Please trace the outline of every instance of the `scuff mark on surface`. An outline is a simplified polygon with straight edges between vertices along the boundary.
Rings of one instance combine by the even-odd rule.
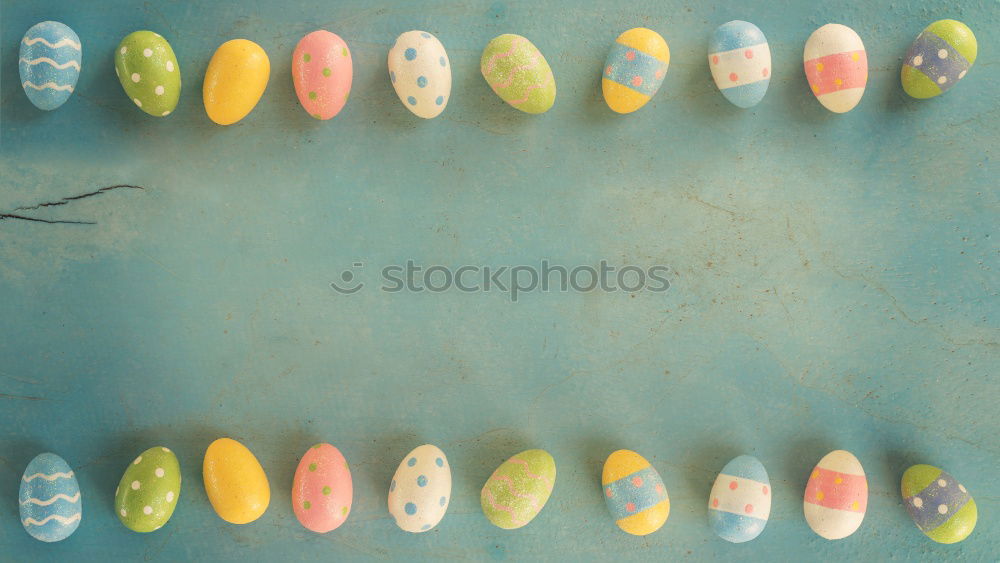
[[[43,383],[36,380],[24,378],[17,377],[0,371],[0,377],[4,377],[18,382],[23,383],[34,385],[39,385]]]
[[[41,401],[50,400],[44,397],[32,396],[15,395],[0,393],[0,399],[15,399],[35,401]]]

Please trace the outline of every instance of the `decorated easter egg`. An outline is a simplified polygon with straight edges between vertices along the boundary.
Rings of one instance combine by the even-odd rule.
[[[761,30],[754,24],[738,20],[734,20],[721,25],[715,29],[709,44],[709,65],[715,84],[726,99],[740,108],[748,108],[756,105],[762,100],[768,89],[772,69],[770,48],[766,38]]]
[[[451,496],[451,471],[446,456],[437,446],[426,444],[416,448],[404,457],[393,477],[389,487],[388,508],[396,523],[403,530],[416,533],[428,531],[439,523],[446,513]]]
[[[860,526],[866,513],[868,494],[868,484],[862,465],[854,455],[844,450],[836,450],[824,456],[814,468],[806,485],[803,504],[805,518],[812,530],[822,537],[832,540],[845,538],[855,532]]]
[[[492,39],[484,50],[481,59],[481,73],[495,93],[512,107],[531,114],[542,114],[553,106],[556,95],[556,84],[551,68],[539,49],[526,38],[515,34],[504,34]]]
[[[128,528],[137,532],[151,532],[159,529],[170,519],[177,504],[181,485],[181,475],[179,463],[173,452],[169,448],[157,446],[144,451],[128,465],[115,492],[115,511],[120,521]]]
[[[612,453],[605,462],[601,478],[603,494],[608,508],[618,527],[629,534],[641,536],[655,532],[665,523],[669,515],[670,505],[667,491],[660,476],[647,460],[637,453],[629,450],[619,450]]]
[[[21,84],[29,100],[38,108],[44,110],[53,110],[65,103],[74,91],[80,74],[82,57],[81,42],[76,33],[69,27],[59,22],[45,21],[32,26],[25,34],[20,44],[19,67]]]
[[[556,470],[555,461],[548,452],[538,449],[532,449],[520,453],[512,457],[499,466],[487,481],[481,491],[481,504],[483,512],[495,526],[505,529],[515,529],[526,525],[539,514],[550,496],[555,482]]]
[[[336,34],[323,30],[318,30],[308,34],[301,39],[293,52],[292,67],[293,84],[298,98],[302,106],[312,117],[322,120],[331,119],[339,113],[346,103],[350,93],[353,77],[353,67],[351,54],[345,41]]]
[[[351,473],[346,459],[337,448],[327,443],[321,443],[313,446],[303,455],[294,474],[291,498],[294,512],[298,520],[305,528],[318,533],[324,533],[334,530],[346,521],[351,509],[353,497],[353,483]]]
[[[709,497],[708,512],[710,525],[717,535],[726,540],[735,543],[740,543],[752,540],[762,533],[768,521],[771,505],[771,495],[770,484],[766,470],[759,460],[750,455],[741,455],[727,463],[716,478]]]
[[[947,19],[934,22],[924,29],[911,45],[903,62],[901,73],[901,80],[904,91],[912,97],[920,99],[932,98],[943,93],[963,79],[976,60],[978,49],[977,40],[971,29],[961,22],[954,20]]]
[[[605,101],[613,111],[624,114],[633,112],[644,106],[658,91],[666,74],[670,58],[669,48],[664,38],[654,31],[644,28],[634,28],[624,32],[617,38],[610,51],[603,70],[602,88]]]
[[[443,111],[449,100],[452,82],[451,65],[444,47],[436,37],[427,32],[416,30],[403,33],[396,40],[388,55],[388,66],[391,83],[404,106],[417,116],[428,119],[436,117]]]
[[[71,535],[79,526],[82,514],[82,502],[80,488],[74,472],[64,459],[53,453],[42,453],[30,461],[24,472],[21,480],[19,494],[20,516],[23,527],[32,537],[45,542],[61,541]]]
[[[207,114],[212,121],[221,125],[228,125],[238,122],[252,111],[265,91],[269,79],[270,67],[268,56],[262,48],[254,42],[244,39],[235,39],[223,43],[212,56],[207,68],[203,85],[203,100]]]
[[[933,466],[920,464],[912,466],[904,472],[901,481],[901,492],[905,506],[919,529],[930,538],[939,543],[948,544],[960,542],[972,533],[977,523],[978,513],[976,503],[965,487],[949,474]]]
[[[115,71],[126,94],[131,101],[147,114],[158,117],[169,115],[177,105],[181,89],[181,79],[178,61],[169,43],[160,35],[151,31],[137,31],[128,35],[119,43],[114,56]]]
[[[819,102],[829,110],[835,113],[845,113],[857,106],[863,96],[867,82],[868,66],[865,48],[861,39],[854,30],[844,25],[831,23],[825,25],[814,31],[805,44],[803,59],[805,71],[809,85]]]
[[[215,512],[225,521],[236,524],[246,524],[259,518],[267,509],[270,499],[269,483],[262,467],[251,451],[238,441],[228,438],[219,438],[210,444],[205,453],[203,465],[203,477],[206,493]]]

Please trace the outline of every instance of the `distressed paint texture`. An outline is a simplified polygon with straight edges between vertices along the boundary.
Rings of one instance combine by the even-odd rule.
[[[39,218],[91,220],[94,226],[0,220],[0,481],[13,484],[35,453],[55,450],[75,468],[92,508],[72,540],[43,547],[17,524],[15,486],[0,486],[0,551],[20,560],[300,560],[393,558],[639,560],[658,558],[796,560],[990,559],[1000,552],[997,419],[998,308],[997,157],[1000,16],[991,1],[777,3],[558,2],[543,10],[528,2],[387,2],[383,10],[361,0],[331,3],[317,14],[315,2],[79,2],[2,0],[0,213],[121,183],[141,186],[34,211]],[[120,38],[135,29],[159,29],[170,38],[188,83],[196,84],[216,46],[232,37],[252,38],[272,54],[274,78],[251,120],[223,129],[205,119],[198,87],[186,89],[170,119],[149,120],[122,95],[109,56]],[[674,271],[666,293],[526,293],[514,305],[502,293],[335,294],[327,285],[358,260],[357,278],[374,284],[379,268],[394,263],[511,265],[544,259],[563,264],[666,264]],[[46,17],[70,24],[88,44],[75,102],[53,112],[36,112],[20,90],[12,41]],[[170,445],[190,487],[166,529],[144,536],[125,532],[111,511],[111,494],[126,462],[149,443]],[[865,524],[848,542],[825,542],[802,519],[801,497],[812,463],[838,447],[851,450],[864,464],[872,491]],[[201,453],[212,440],[225,434],[251,445],[275,486],[272,506],[257,523],[240,529],[216,518],[200,486]],[[872,69],[861,106],[847,115],[833,115],[814,100],[801,69],[802,45],[813,29],[832,20],[851,26],[864,38]],[[979,37],[981,59],[956,91],[933,101],[911,100],[899,87],[900,60],[919,30],[942,16],[965,21]],[[897,491],[901,472],[916,462],[945,467],[975,493],[984,521],[961,545],[933,545],[910,522]],[[334,28],[350,45],[356,68],[352,100],[333,125],[316,122],[298,107],[290,78],[290,54],[298,38],[318,27]],[[640,451],[661,473],[674,505],[667,526],[639,542],[615,528],[597,488],[602,460],[620,447]],[[638,119],[613,114],[602,99],[598,76],[610,45],[623,30],[642,25],[663,34],[672,49],[670,76]],[[448,46],[455,81],[447,112],[432,122],[418,122],[400,105],[386,76],[385,55],[399,32],[427,28]],[[539,44],[559,78],[559,102],[544,116],[527,116],[505,107],[479,75],[479,55],[490,38],[511,31]],[[290,511],[290,483],[301,452],[317,442],[333,442],[353,464],[356,497],[348,523],[325,537],[302,530]],[[540,518],[516,533],[494,528],[479,511],[479,489],[499,462],[524,449],[550,450],[559,467],[559,484]],[[768,35],[775,65],[768,97],[752,110],[738,110],[717,93],[705,61],[707,40],[716,25],[734,19],[753,21]],[[744,452],[766,464],[775,493],[768,530],[750,544],[737,546],[716,538],[706,522],[705,498],[719,469]],[[404,453],[429,441],[446,450],[455,478],[448,517],[430,533],[400,533],[386,510],[386,486]]]

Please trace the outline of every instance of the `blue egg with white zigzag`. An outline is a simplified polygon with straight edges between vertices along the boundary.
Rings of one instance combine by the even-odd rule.
[[[29,100],[38,108],[46,111],[56,109],[65,103],[75,90],[80,73],[82,58],[81,42],[76,33],[69,27],[59,22],[45,21],[32,26],[26,33],[21,42],[19,60],[19,67],[21,84]]]
[[[41,453],[28,464],[21,479],[19,495],[20,516],[22,524],[29,535],[43,542],[57,542],[69,537],[79,526],[82,515],[82,500],[79,485],[74,472],[63,458],[53,453]]]

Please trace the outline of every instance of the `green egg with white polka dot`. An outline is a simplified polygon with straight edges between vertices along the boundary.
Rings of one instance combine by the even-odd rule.
[[[179,463],[174,453],[166,447],[157,446],[144,451],[130,463],[120,481],[115,493],[115,511],[122,523],[131,530],[143,533],[155,531],[165,525],[172,515],[180,494],[181,478]]]
[[[176,107],[181,91],[180,68],[175,54],[168,41],[157,33],[145,30],[131,33],[120,42],[114,54],[115,72],[129,100],[147,114],[158,117],[168,116]]]

